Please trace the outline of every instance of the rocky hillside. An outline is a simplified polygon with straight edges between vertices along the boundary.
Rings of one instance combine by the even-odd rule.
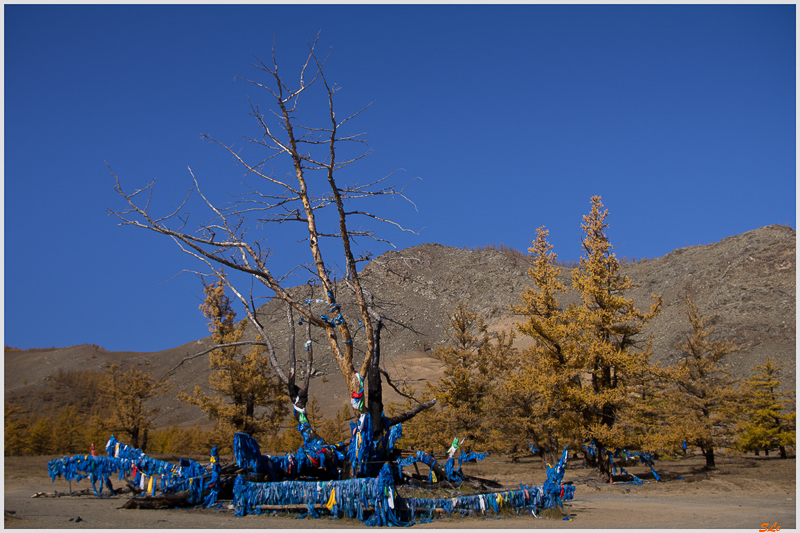
[[[675,356],[675,344],[687,332],[688,324],[681,310],[681,298],[691,291],[703,315],[714,315],[717,335],[736,339],[742,348],[727,359],[735,376],[746,376],[751,368],[771,357],[785,366],[785,388],[795,389],[796,359],[796,231],[785,226],[767,226],[711,244],[678,249],[663,257],[626,264],[622,272],[640,285],[631,292],[640,308],[649,308],[651,295],[660,294],[664,299],[664,308],[645,333],[652,336],[656,359],[667,361]],[[509,311],[528,282],[529,260],[523,255],[496,250],[469,251],[430,243],[376,257],[363,271],[364,285],[373,293],[389,322],[383,341],[384,367],[395,378],[421,388],[426,380],[435,380],[441,372],[438,362],[430,357],[430,350],[446,340],[447,315],[460,300],[484,317],[492,330],[510,329],[517,318]],[[173,349],[152,353],[106,352],[90,346],[5,353],[5,396],[34,398],[36,390],[45,385],[45,378],[57,369],[100,368],[106,361],[117,360],[136,365],[159,378],[183,359],[207,347],[209,339],[202,339]],[[178,424],[184,426],[208,423],[197,409],[183,405],[174,398],[179,389],[190,393],[196,385],[207,386],[207,359],[202,357],[185,362],[168,380],[176,385],[167,397],[159,400],[161,411],[156,422],[159,426]],[[344,383],[332,358],[318,342],[311,392],[319,398],[323,412],[331,416],[348,401]],[[287,340],[285,311],[277,301],[263,306],[260,315],[273,335],[272,342],[284,357]],[[346,313],[354,308],[346,290],[340,287],[337,296]],[[294,289],[300,298],[311,296],[304,286]],[[561,303],[573,302],[576,295],[567,295]],[[302,341],[298,338],[297,354],[303,354]],[[519,347],[526,346],[526,338],[518,338]],[[562,269],[565,280],[570,275],[567,268]],[[325,313],[325,304],[318,304],[320,313]],[[313,340],[323,341],[318,331]]]

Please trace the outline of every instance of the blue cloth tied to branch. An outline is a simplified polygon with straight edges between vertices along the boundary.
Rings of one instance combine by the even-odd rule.
[[[101,497],[105,486],[110,480],[112,475],[117,474],[120,481],[136,472],[133,481],[152,495],[159,491],[163,494],[177,492],[181,490],[189,490],[192,495],[189,501],[190,506],[198,504],[202,501],[202,492],[208,473],[200,464],[189,460],[181,459],[181,466],[148,457],[143,451],[119,442],[112,435],[106,446],[109,457],[82,455],[51,460],[48,464],[48,472],[54,482],[57,476],[69,481],[79,481],[88,477],[91,483],[96,496]],[[99,489],[96,481],[100,482]]]
[[[520,484],[520,488],[494,493],[435,499],[400,498],[394,485],[401,479],[401,468],[419,461],[433,468],[437,459],[420,451],[411,456],[395,460],[395,442],[403,435],[400,424],[387,428],[382,439],[374,442],[370,416],[364,415],[352,428],[353,432],[347,454],[357,478],[345,480],[315,481],[286,480],[260,483],[250,482],[238,475],[234,485],[234,505],[237,516],[262,513],[262,505],[298,506],[306,511],[298,517],[320,517],[325,514],[355,518],[369,526],[408,526],[417,522],[417,511],[428,511],[418,521],[430,521],[437,510],[472,515],[494,511],[495,518],[504,506],[537,514],[541,509],[560,505],[574,496],[575,486],[562,483],[568,452],[566,447],[556,467],[548,466],[548,477],[542,487]],[[216,454],[211,460],[212,473],[198,463],[184,459],[177,465],[147,457],[142,451],[119,443],[112,437],[107,447],[110,457],[78,456],[49,461],[48,471],[52,479],[61,476],[69,480],[89,477],[97,496],[102,494],[104,482],[114,473],[122,479],[136,470],[140,481],[147,480],[151,494],[155,494],[158,485],[163,494],[188,490],[191,505],[216,506],[220,480],[220,466]],[[234,454],[238,466],[273,478],[297,476],[304,467],[338,470],[337,463],[346,457],[338,448],[345,445],[332,446],[315,437],[310,425],[302,423],[297,426],[305,442],[296,453],[278,457],[262,456],[256,440],[242,432],[234,436]],[[463,481],[462,462],[482,459],[488,454],[461,452],[458,458],[459,469],[455,469],[452,456],[444,465],[449,480]],[[96,480],[102,481],[98,492]],[[652,456],[640,457],[644,462]],[[321,514],[318,507],[328,510]],[[210,487],[211,493],[203,500]],[[382,417],[384,425],[389,421]]]
[[[613,459],[622,460],[634,460],[638,458],[642,464],[646,464],[650,469],[656,481],[661,481],[660,477],[657,473],[654,467],[654,461],[656,457],[653,452],[641,451],[632,451],[628,448],[617,448],[612,451],[603,447],[593,441],[583,446],[584,450],[591,456],[600,455],[606,457],[610,464],[612,469],[612,475],[616,475],[618,470],[623,474],[632,477],[631,481],[617,481],[617,483],[628,483],[638,485],[643,483],[641,479],[634,475],[627,472],[623,466],[616,463]]]

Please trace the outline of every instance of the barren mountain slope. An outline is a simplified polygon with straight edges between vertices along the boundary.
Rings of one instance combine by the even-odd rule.
[[[624,265],[623,272],[640,285],[631,292],[640,308],[649,308],[652,293],[664,296],[664,309],[648,328],[657,359],[666,360],[675,355],[674,345],[689,328],[681,308],[681,297],[691,290],[702,313],[716,316],[717,335],[735,338],[744,348],[727,358],[735,375],[742,376],[770,356],[785,366],[785,388],[795,389],[796,319],[796,231],[785,226],[767,226],[711,244],[678,249],[663,257]],[[486,319],[491,329],[509,329],[517,318],[509,310],[527,284],[528,258],[495,250],[470,251],[430,243],[381,255],[363,269],[364,284],[374,295],[388,321],[382,349],[383,365],[393,378],[421,387],[424,380],[437,380],[442,368],[430,355],[431,350],[446,339],[447,314],[462,300]],[[150,353],[106,352],[87,346],[5,353],[5,395],[33,398],[37,389],[46,385],[45,378],[57,369],[100,368],[107,359],[129,362],[160,377],[186,357],[202,351],[209,343],[208,337],[173,349]],[[207,424],[199,409],[183,405],[174,398],[179,389],[190,393],[196,385],[207,387],[207,357],[201,357],[184,362],[168,380],[176,385],[167,396],[156,401],[162,409],[156,421],[157,426]],[[313,333],[315,360],[311,393],[318,397],[324,413],[331,417],[347,400],[346,386],[318,331]],[[287,360],[287,321],[284,307],[273,300],[259,311],[281,359]],[[337,295],[346,315],[353,316],[354,307],[346,289],[340,286]],[[309,294],[307,286],[294,289],[299,298],[323,298],[321,294]],[[299,327],[296,350],[299,358],[303,357],[304,329]],[[325,304],[313,303],[313,309],[321,314],[327,312]],[[575,295],[565,295],[562,305],[575,301]],[[568,282],[570,273],[564,268],[563,277]],[[526,346],[526,340],[519,337],[519,346]],[[398,399],[392,392],[386,400]]]

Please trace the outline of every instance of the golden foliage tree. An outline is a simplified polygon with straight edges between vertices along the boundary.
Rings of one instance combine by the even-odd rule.
[[[769,357],[766,362],[753,368],[753,375],[746,381],[743,392],[744,400],[743,418],[738,427],[737,445],[740,449],[757,453],[762,450],[768,454],[770,450],[778,448],[781,458],[787,458],[786,447],[795,445],[796,421],[796,414],[793,396],[793,391],[782,392],[778,391],[781,385],[780,374],[783,367],[777,364]]]
[[[206,454],[213,445],[211,442],[215,438],[213,432],[206,432],[202,430],[198,424],[191,428],[181,428],[174,426],[153,431],[150,438],[152,453]],[[227,443],[229,450],[223,451],[220,447],[220,453],[229,453],[230,443]]]
[[[453,437],[450,433],[441,432],[441,425],[444,417],[439,409],[433,408],[421,412],[410,420],[403,424],[403,429],[401,443],[404,448],[415,450],[422,450],[433,452],[435,448],[446,450]],[[399,389],[407,397],[405,401],[391,403],[386,407],[390,416],[394,416],[398,413],[408,410],[421,401],[427,403],[433,396],[434,387],[429,387],[420,395],[421,399],[413,399],[418,391],[402,385]]]
[[[352,409],[348,406],[344,406],[337,412],[336,416],[333,420],[327,419],[322,419],[320,414],[315,422],[314,418],[318,410],[316,397],[314,397],[310,406],[314,408],[309,410],[309,421],[313,427],[316,427],[318,435],[323,438],[326,442],[331,443],[345,442],[349,440],[350,436],[350,430],[349,421],[354,418],[352,415]]]
[[[636,286],[632,280],[620,272],[620,264],[606,235],[606,214],[600,196],[593,196],[591,211],[581,225],[584,235],[582,243],[585,252],[572,276],[573,288],[581,294],[581,304],[574,307],[574,322],[582,326],[576,333],[576,347],[585,372],[589,374],[588,382],[581,389],[582,418],[587,440],[596,442],[598,448],[637,445],[629,428],[617,422],[624,410],[636,401],[631,386],[640,375],[649,372],[649,343],[642,344],[640,338],[643,328],[660,312],[662,298],[654,294],[649,312],[645,313],[636,308],[633,298],[626,298],[624,294]],[[609,466],[600,453],[598,457],[600,469],[610,478]]]
[[[88,451],[93,443],[96,450],[101,450],[112,434],[112,430],[108,420],[104,418],[98,413],[89,417],[83,417],[83,423],[85,424],[84,443],[84,449]]]
[[[77,407],[73,405],[68,405],[61,408],[57,414],[54,429],[54,439],[53,444],[56,452],[65,454],[89,451],[85,444],[86,426],[84,419]]]
[[[497,350],[493,350],[488,331],[482,318],[478,318],[477,313],[468,311],[464,302],[457,304],[455,311],[448,315],[450,322],[447,328],[450,345],[436,347],[432,356],[444,364],[444,374],[436,386],[434,394],[442,407],[445,424],[438,429],[448,428],[449,432],[476,442],[485,442],[486,425],[493,417],[492,409],[493,405],[490,400],[495,373],[493,368],[496,364]],[[507,343],[502,345],[511,351],[511,340],[502,339]]]
[[[182,393],[178,394],[181,400],[198,406],[212,419],[217,421],[216,436],[217,445],[224,448],[232,443],[234,432],[244,432],[254,435],[273,432],[288,413],[287,404],[288,399],[280,382],[274,378],[272,368],[262,346],[256,345],[248,352],[241,356],[239,344],[246,322],[236,322],[236,315],[226,291],[226,284],[222,273],[218,282],[205,285],[204,290],[206,297],[200,308],[204,316],[209,319],[208,325],[214,343],[220,347],[210,353],[209,368],[213,371],[209,377],[209,386],[218,395],[209,396],[197,385],[192,396]]]
[[[447,314],[450,321],[447,327],[449,344],[436,347],[432,355],[444,365],[443,375],[435,385],[429,384],[424,400],[433,396],[442,408],[420,413],[404,427],[404,443],[410,446],[447,448],[455,436],[466,440],[472,445],[479,445],[484,449],[495,451],[507,449],[507,441],[502,438],[498,439],[495,425],[504,414],[495,397],[495,390],[504,370],[517,353],[512,345],[515,336],[501,332],[496,339],[492,338],[483,320],[474,312],[470,312],[465,303],[459,302],[452,314]],[[415,401],[410,401],[392,406],[394,410],[410,409]]]
[[[30,427],[27,436],[26,448],[24,453],[27,455],[46,455],[53,452],[53,424],[51,418],[44,416],[39,416]]]
[[[575,333],[576,325],[570,314],[563,310],[558,300],[559,295],[568,289],[559,279],[562,270],[556,266],[556,255],[547,239],[549,232],[543,227],[537,229],[536,238],[529,250],[533,259],[533,266],[528,270],[535,287],[527,287],[521,295],[522,303],[511,308],[526,318],[518,327],[519,331],[533,340],[533,346],[521,352],[519,362],[504,381],[501,395],[508,399],[509,408],[503,420],[507,435],[515,437],[518,446],[529,443],[539,450],[546,460],[554,464],[564,445],[570,444],[579,450],[584,438],[578,406],[583,366],[576,349]]]
[[[683,440],[700,448],[706,460],[706,468],[715,467],[715,449],[728,442],[731,436],[737,413],[741,407],[742,394],[737,388],[738,381],[732,377],[723,362],[724,357],[739,348],[732,340],[711,340],[715,330],[711,323],[711,318],[702,316],[692,297],[686,296],[683,307],[692,328],[683,342],[676,343],[681,360],[666,369],[668,385],[665,396],[670,406],[667,419],[674,440]]]
[[[557,297],[567,289],[558,279],[560,271],[555,265],[556,256],[546,239],[548,232],[541,227],[530,251],[534,257],[534,265],[528,274],[535,284],[522,293],[522,304],[513,308],[525,317],[519,331],[533,339],[533,345],[524,352],[520,369],[508,381],[507,397],[516,399],[514,418],[535,444],[551,455],[565,444],[580,445],[585,442],[593,443],[601,453],[585,455],[586,461],[596,466],[610,481],[611,469],[605,450],[641,444],[641,432],[636,430],[632,407],[637,400],[635,384],[649,371],[649,343],[643,343],[640,338],[643,328],[660,311],[661,297],[654,296],[649,312],[639,311],[633,299],[624,295],[636,285],[620,272],[620,266],[606,233],[608,212],[604,210],[600,196],[593,196],[590,214],[583,217],[583,255],[572,275],[572,287],[580,297],[579,303],[562,308]],[[620,424],[627,412],[628,423]]]
[[[93,369],[73,370],[66,370],[59,368],[46,378],[47,388],[40,392],[40,397],[43,401],[42,407],[44,411],[55,413],[67,405],[73,405],[81,415],[88,416],[96,413],[104,415],[107,410],[107,406],[103,396],[107,374]]]
[[[28,424],[19,405],[13,402],[6,401],[4,408],[4,455],[7,456],[21,455],[25,452],[27,443],[26,441],[28,429]]]
[[[152,374],[137,370],[132,365],[127,372],[122,372],[118,363],[112,363],[106,372],[107,376],[104,393],[109,401],[111,408],[111,415],[108,421],[109,425],[116,431],[124,431],[130,438],[132,447],[145,449],[147,432],[152,425],[152,417],[158,412],[158,408],[149,408],[146,404],[148,400],[166,392],[171,388],[170,384],[154,381]]]

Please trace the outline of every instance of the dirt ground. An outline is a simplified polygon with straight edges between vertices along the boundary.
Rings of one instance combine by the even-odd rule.
[[[659,460],[655,468],[664,481],[656,483],[649,469],[642,465],[626,468],[646,482],[642,485],[620,483],[602,484],[592,471],[581,468],[578,461],[569,461],[564,480],[576,484],[575,498],[563,507],[570,520],[508,514],[500,518],[488,517],[463,518],[456,516],[414,526],[420,528],[494,529],[499,528],[550,529],[643,528],[709,529],[736,528],[759,530],[767,523],[784,529],[796,529],[796,459],[748,456],[718,457],[718,468],[709,472],[703,471],[703,457],[694,456],[676,461]],[[366,527],[354,520],[321,518],[299,521],[292,514],[236,517],[231,510],[181,509],[157,510],[119,510],[127,496],[100,499],[90,496],[49,498],[31,498],[36,492],[69,491],[69,484],[61,478],[52,483],[47,473],[46,462],[54,457],[5,457],[4,492],[5,527],[42,529],[71,528],[105,529],[206,528],[234,528],[349,529]],[[465,473],[497,480],[510,488],[518,487],[519,482],[541,484],[545,477],[538,459],[523,459],[516,463],[505,457],[490,457],[481,462],[463,465]],[[73,490],[90,487],[86,480],[71,485]]]

